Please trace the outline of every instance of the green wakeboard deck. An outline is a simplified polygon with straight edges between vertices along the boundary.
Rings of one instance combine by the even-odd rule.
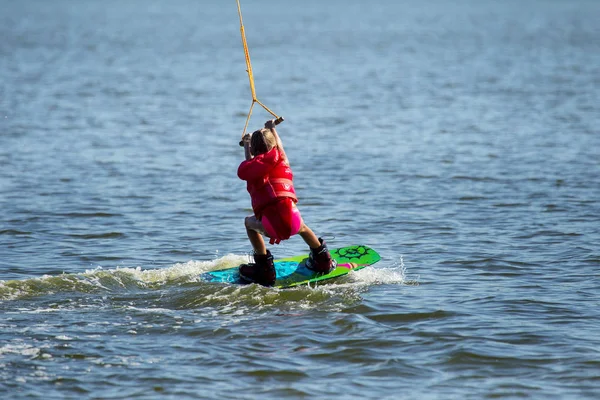
[[[327,274],[317,273],[305,267],[305,263],[308,258],[308,254],[278,260],[274,260],[277,278],[274,286],[278,288],[285,288],[309,284],[339,277],[347,274],[351,271],[358,270],[368,266],[374,264],[380,260],[380,255],[370,247],[362,245],[354,245],[330,250],[332,258],[337,261],[337,266],[333,271]],[[239,272],[239,266],[235,267],[207,272],[200,275],[201,279],[208,282],[212,282],[238,284],[246,284],[240,279]]]

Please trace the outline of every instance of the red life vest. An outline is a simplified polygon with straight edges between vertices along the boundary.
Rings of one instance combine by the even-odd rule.
[[[289,197],[296,203],[298,201],[295,192],[293,184],[293,174],[291,169],[288,164],[284,162],[277,146],[266,153],[261,154],[250,160],[243,161],[238,168],[238,177],[243,180],[247,181],[247,189],[251,197],[252,205],[253,210],[257,218],[261,218],[262,210],[270,204],[274,203],[279,199]]]

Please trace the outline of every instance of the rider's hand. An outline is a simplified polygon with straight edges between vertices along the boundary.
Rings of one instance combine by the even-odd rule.
[[[265,122],[264,127],[268,129],[274,129],[275,127],[275,120],[269,120]]]

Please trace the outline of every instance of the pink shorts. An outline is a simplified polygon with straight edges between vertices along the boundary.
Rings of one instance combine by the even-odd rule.
[[[261,221],[265,230],[266,235],[270,238],[270,244],[279,244],[280,241],[289,239],[293,235],[297,234],[303,223],[301,215],[293,200],[289,198],[284,198],[276,203],[265,208],[262,213],[262,217]]]

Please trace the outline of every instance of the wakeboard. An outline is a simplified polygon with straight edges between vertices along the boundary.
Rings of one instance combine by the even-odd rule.
[[[274,287],[281,288],[286,288],[310,284],[332,279],[348,274],[349,272],[358,270],[374,264],[380,260],[380,256],[376,251],[369,247],[364,245],[354,245],[330,250],[331,256],[337,263],[336,269],[327,274],[321,273],[317,273],[307,268],[305,264],[308,258],[308,254],[291,257],[274,261],[277,277]],[[239,265],[235,267],[207,272],[200,275],[200,279],[208,282],[212,282],[236,284],[246,284],[240,279],[239,270]]]

